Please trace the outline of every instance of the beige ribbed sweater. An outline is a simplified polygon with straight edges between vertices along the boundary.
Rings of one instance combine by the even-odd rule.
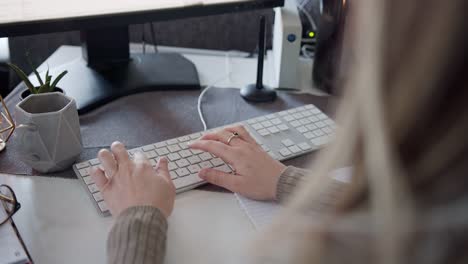
[[[129,208],[123,212],[117,217],[116,221],[109,234],[107,246],[108,262],[115,264],[127,263],[142,264],[151,263],[156,264],[163,263],[166,246],[166,234],[168,225],[166,220],[162,213],[156,208],[149,206],[138,206]],[[287,198],[307,173],[307,171],[293,167],[288,167],[280,176],[277,188],[277,200],[281,202]]]

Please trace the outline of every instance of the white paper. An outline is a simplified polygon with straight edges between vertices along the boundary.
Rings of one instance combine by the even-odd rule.
[[[14,264],[28,263],[28,259],[27,255],[20,242],[11,224],[8,222],[0,226],[0,264],[7,264],[16,263]],[[5,219],[6,214],[5,210],[0,203],[0,219]]]
[[[256,229],[261,229],[264,227],[269,225],[280,210],[282,206],[275,202],[266,202],[253,200],[240,195],[236,193],[235,195],[241,207],[247,215],[250,220]],[[333,171],[332,176],[335,180],[347,183],[350,181],[352,173],[352,167],[345,167]]]

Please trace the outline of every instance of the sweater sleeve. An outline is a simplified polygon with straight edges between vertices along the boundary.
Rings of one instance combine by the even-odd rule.
[[[118,216],[115,223],[110,231],[107,243],[107,249],[108,263],[118,264],[123,263],[129,263],[142,264],[151,263],[158,264],[163,263],[166,247],[166,236],[168,225],[164,216],[159,209],[149,206],[136,206],[127,209]]]
[[[276,200],[282,203],[291,195],[299,184],[304,180],[306,176],[310,174],[310,171],[298,168],[292,166],[288,166],[284,172],[280,175],[279,180],[277,185],[276,196]]]

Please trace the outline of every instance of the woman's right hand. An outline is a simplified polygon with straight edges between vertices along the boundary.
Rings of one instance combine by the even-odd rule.
[[[204,169],[199,172],[200,177],[208,182],[222,187],[250,198],[258,200],[274,200],[276,197],[276,189],[280,175],[287,167],[280,162],[275,160],[258,145],[255,140],[244,127],[239,125],[231,127],[212,133],[206,134],[198,140],[190,144],[190,148],[197,149],[210,153],[220,158],[230,165],[235,170],[236,174],[230,174],[214,169]],[[231,142],[227,142],[234,133],[238,133],[239,137],[233,137]]]

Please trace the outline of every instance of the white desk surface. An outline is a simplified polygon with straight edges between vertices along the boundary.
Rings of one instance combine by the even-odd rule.
[[[36,264],[71,263],[106,263],[106,244],[107,234],[112,224],[112,218],[104,218],[98,215],[83,187],[77,179],[63,179],[32,176],[17,176],[0,174],[0,183],[6,183],[14,189],[22,206],[19,212],[14,216],[14,220]],[[240,207],[232,193],[193,190],[177,195],[175,209],[169,220],[169,226],[166,263],[226,263],[226,260],[237,258],[243,254],[256,233],[252,224]],[[199,72],[202,85],[215,85],[219,87],[242,87],[247,84],[255,82],[256,70],[256,58],[244,58],[231,52],[227,61],[224,52],[187,49],[177,49],[194,62]],[[302,92],[324,95],[319,91],[310,87],[311,62],[304,59],[301,63],[302,78],[301,83]],[[267,58],[265,70],[265,84],[271,83],[272,78],[272,64]],[[174,51],[174,49],[164,47],[159,50]],[[132,51],[138,50],[138,45],[132,45]]]
[[[25,177],[0,174],[0,183],[6,183],[13,188],[22,207],[14,217],[15,222],[35,263],[106,263],[106,245],[107,233],[112,225],[113,219],[109,217],[105,218],[98,215],[83,187],[77,179],[63,179],[32,176]],[[253,226],[238,205],[233,193],[214,192],[202,190],[193,190],[177,196],[175,209],[169,220],[169,226],[166,263],[223,263],[228,259],[237,258],[245,252],[245,247],[255,234]]]

